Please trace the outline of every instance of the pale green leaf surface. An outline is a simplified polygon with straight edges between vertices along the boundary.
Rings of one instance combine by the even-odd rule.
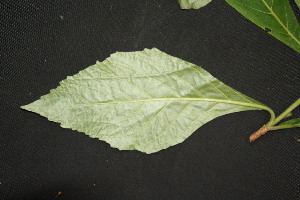
[[[178,0],[178,1],[180,5],[181,9],[199,9],[205,6],[213,0]]]
[[[295,2],[297,5],[300,10],[300,0],[295,0]]]
[[[270,30],[269,33],[270,34],[300,53],[300,27],[298,22],[289,3],[289,0],[225,0],[227,2],[244,16],[262,28],[268,30]]]
[[[52,121],[60,123],[62,127],[84,132],[91,137],[100,139],[121,150],[138,150],[149,154],[182,142],[198,128],[216,117],[235,112],[260,109],[270,110],[266,106],[250,98],[231,88],[215,78],[203,69],[193,64],[171,56],[155,48],[137,52],[118,52],[113,54],[103,62],[99,62],[60,82],[60,86],[31,104],[21,107],[27,110],[38,113]]]

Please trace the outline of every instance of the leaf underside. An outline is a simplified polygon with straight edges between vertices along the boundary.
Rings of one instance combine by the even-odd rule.
[[[247,18],[262,28],[268,31],[268,33],[275,37],[295,50],[300,53],[300,27],[298,22],[289,3],[289,0],[229,0],[225,1]]]
[[[264,105],[250,98],[231,88],[215,78],[206,71],[198,66],[162,52],[155,48],[137,52],[118,52],[113,54],[103,62],[99,62],[60,82],[60,86],[51,90],[49,94],[43,96],[38,100],[21,108],[40,114],[52,121],[60,123],[62,127],[83,132],[91,137],[100,139],[121,150],[138,150],[149,154],[182,142],[198,128],[216,117],[235,112],[250,110],[267,109]]]
[[[205,6],[213,0],[178,0],[178,1],[180,5],[181,9],[200,9],[200,8]]]

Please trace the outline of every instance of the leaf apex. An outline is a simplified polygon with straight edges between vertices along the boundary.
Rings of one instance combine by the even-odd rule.
[[[31,107],[30,104],[28,104],[26,105],[20,106],[20,108],[24,110],[31,111]]]
[[[34,105],[32,104],[36,104],[34,103],[37,101],[33,102],[29,104],[21,106],[20,107],[20,108],[28,111],[35,112],[37,113],[37,107]]]
[[[20,108],[26,110],[26,105],[22,105],[24,106],[20,106]]]

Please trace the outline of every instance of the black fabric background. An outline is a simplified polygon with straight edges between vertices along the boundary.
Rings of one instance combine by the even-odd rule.
[[[269,120],[268,112],[261,111],[251,111],[232,114],[218,118],[203,126],[184,142],[154,154],[148,155],[135,151],[120,151],[99,140],[90,138],[84,134],[61,127],[36,114],[21,110],[19,106],[30,103],[57,86],[60,81],[95,63],[96,60],[102,61],[115,51],[134,51],[155,47],[170,54],[201,66],[222,81],[245,94],[266,104],[273,108],[277,114],[282,111],[300,96],[300,55],[243,17],[223,1],[215,0],[201,10],[180,10],[176,0],[89,0],[85,1],[73,0],[57,1],[53,0],[37,1],[22,0],[24,1],[0,1],[1,23],[1,56],[0,87],[1,91],[0,144],[0,199],[122,199],[126,200],[139,199],[300,199],[300,169],[299,162],[300,144],[295,139],[300,138],[299,129],[294,129],[271,132],[252,144],[248,143],[248,136]],[[299,20],[300,15],[293,1],[293,7]],[[294,114],[299,116],[299,108]]]

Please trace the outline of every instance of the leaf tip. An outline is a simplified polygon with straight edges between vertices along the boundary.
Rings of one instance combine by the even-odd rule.
[[[21,109],[27,110],[27,105],[22,105],[24,106],[20,106]]]
[[[34,110],[32,104],[31,102],[31,104],[27,104],[27,105],[20,106],[21,109],[29,111],[34,112]]]

